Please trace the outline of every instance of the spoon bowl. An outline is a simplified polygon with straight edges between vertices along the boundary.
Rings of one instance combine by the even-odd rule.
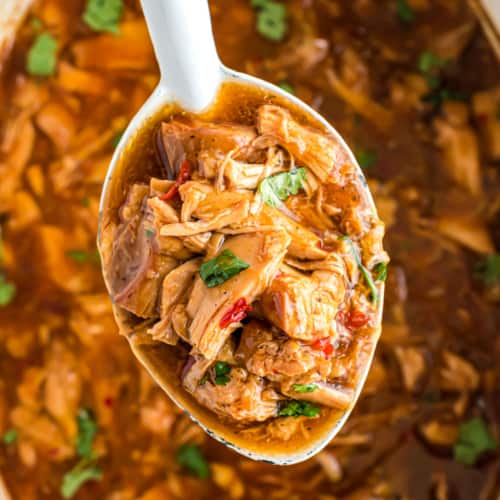
[[[318,113],[293,95],[270,83],[225,67],[218,58],[212,33],[208,4],[206,0],[142,0],[142,5],[160,69],[161,79],[153,93],[130,123],[117,146],[104,183],[101,201],[98,242],[99,251],[104,255],[103,233],[109,221],[109,207],[112,194],[124,189],[117,180],[122,175],[120,167],[129,150],[128,145],[144,126],[165,109],[174,105],[190,112],[199,113],[208,110],[216,100],[220,90],[226,83],[236,83],[250,86],[277,97],[288,107],[307,116],[333,137],[342,148],[363,181],[364,193],[369,206],[376,216],[376,209],[362,172],[353,154],[339,133]],[[291,440],[287,443],[257,441],[252,436],[220,421],[217,416],[197,403],[192,396],[183,389],[174,370],[175,356],[169,346],[151,341],[145,333],[150,323],[132,321],[129,314],[113,303],[114,312],[120,330],[128,339],[133,353],[157,383],[178,406],[213,438],[246,457],[279,465],[293,464],[306,460],[323,449],[340,430],[346,421],[361,391],[370,367],[381,328],[384,287],[383,283],[377,282],[379,297],[377,304],[377,330],[369,347],[365,350],[362,362],[363,368],[359,369],[353,402],[347,411],[331,412],[331,416],[321,425],[314,426],[307,440]],[[104,265],[104,278],[107,283],[106,270]]]

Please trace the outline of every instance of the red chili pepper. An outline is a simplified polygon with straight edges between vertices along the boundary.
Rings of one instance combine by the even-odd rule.
[[[175,197],[178,193],[179,187],[187,181],[190,177],[190,167],[188,161],[184,160],[181,165],[181,167],[177,179],[174,184],[160,199],[163,201],[167,201]]]
[[[245,298],[239,298],[235,303],[222,317],[220,321],[220,327],[225,328],[232,323],[240,321],[246,317],[247,313],[253,311],[252,307],[248,304]]]
[[[366,325],[369,321],[369,317],[363,313],[359,311],[350,311],[348,312],[344,311],[340,311],[337,315],[337,320],[350,330],[358,329]]]
[[[323,337],[325,338],[320,338],[315,341],[311,346],[313,349],[322,351],[326,356],[330,356],[333,352],[334,350],[330,337]]]
[[[325,243],[321,240],[317,243],[317,247],[322,250],[328,252],[332,252],[336,249],[335,248],[324,244]]]

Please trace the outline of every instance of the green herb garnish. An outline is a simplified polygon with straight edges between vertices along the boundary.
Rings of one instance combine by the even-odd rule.
[[[90,198],[88,197],[82,197],[80,201],[81,205],[88,208],[89,206],[90,208]]]
[[[266,39],[279,42],[283,39],[287,31],[286,6],[273,0],[251,0],[251,6],[255,9],[257,9],[257,23],[256,28],[259,34],[261,34]]]
[[[81,264],[88,263],[92,263],[96,264],[100,263],[100,257],[98,251],[89,252],[84,250],[79,250],[75,249],[73,250],[68,250],[66,253],[67,256],[76,262]]]
[[[6,431],[2,437],[2,439],[3,443],[8,445],[12,444],[16,441],[18,437],[18,432],[14,429],[10,429]]]
[[[76,466],[64,475],[60,491],[63,498],[67,499],[72,498],[81,486],[86,482],[90,480],[100,480],[102,477],[102,472],[94,462],[84,457]]]
[[[35,17],[34,17],[30,19],[30,24],[33,30],[38,31],[39,31],[43,28],[43,24],[41,20],[39,18]]]
[[[313,392],[319,388],[316,384],[293,384],[292,388],[295,392],[300,393],[309,393]]]
[[[230,377],[227,375],[231,372],[231,367],[228,363],[219,361],[215,363],[214,367],[215,377],[215,385],[226,385],[230,381]]]
[[[310,418],[318,416],[320,413],[320,408],[314,404],[306,401],[290,400],[279,411],[278,416],[289,416],[294,417],[305,416]]]
[[[398,19],[404,23],[409,24],[413,23],[415,20],[415,14],[413,10],[406,0],[397,0],[396,8],[396,12]]]
[[[218,256],[203,263],[200,268],[199,273],[206,286],[210,288],[221,284],[228,280],[242,271],[249,268],[249,264],[238,258],[229,250],[223,250]]]
[[[387,263],[383,262],[380,262],[374,266],[373,271],[375,277],[375,281],[380,281],[385,282],[387,277]]]
[[[86,24],[95,31],[102,31],[114,33],[119,33],[119,22],[123,13],[123,0],[87,0],[86,7],[83,15],[83,19]]]
[[[86,481],[93,480],[100,480],[102,477],[102,472],[96,463],[97,458],[92,449],[93,440],[97,431],[97,425],[92,411],[88,409],[80,409],[77,415],[78,434],[75,445],[77,454],[82,458],[76,465],[76,466],[64,475],[61,487],[61,495],[65,498],[71,498]]]
[[[97,431],[97,425],[93,413],[88,409],[80,409],[77,416],[78,432],[76,443],[76,451],[81,457],[88,458],[92,458],[93,454],[92,449],[92,445],[94,437]]]
[[[370,290],[370,294],[372,302],[376,303],[378,300],[378,292],[371,275],[367,268],[363,265],[360,253],[358,249],[350,238],[349,236],[342,236],[340,239],[348,242],[350,246],[352,254],[354,258],[358,268],[363,276]]]
[[[177,449],[176,458],[177,462],[194,475],[201,479],[205,479],[209,477],[210,473],[209,467],[207,462],[198,446],[191,444],[184,444]]]
[[[281,206],[282,202],[286,200],[291,195],[296,195],[303,186],[306,176],[306,169],[303,167],[299,167],[286,172],[279,173],[275,175],[266,178],[261,181],[259,185],[258,190],[264,201],[270,206],[275,208]]]
[[[47,33],[42,33],[35,38],[35,40],[28,53],[26,65],[26,69],[28,73],[34,76],[49,76],[55,73],[57,62],[57,41],[53,36]]]
[[[124,133],[124,131],[120,131],[113,137],[111,143],[114,148],[116,148],[118,145]]]
[[[358,148],[355,153],[356,159],[359,165],[363,169],[369,169],[377,163],[378,159],[378,155],[376,151],[370,150],[366,150]]]
[[[426,51],[420,54],[418,64],[418,68],[420,72],[425,74],[429,73],[434,70],[439,69],[445,66],[448,62],[448,60],[444,59],[433,53],[428,51]]]
[[[464,422],[460,425],[458,439],[454,446],[454,457],[455,461],[468,465],[474,465],[483,453],[489,451],[496,451],[497,445],[486,424],[482,418],[476,417]]]
[[[483,281],[486,286],[492,286],[499,282],[500,282],[500,253],[488,255],[482,262],[477,263],[475,267],[475,275]]]
[[[0,307],[3,307],[9,305],[15,297],[17,289],[15,284],[6,280],[4,275],[0,272]]]
[[[154,236],[155,235],[155,231],[151,229],[145,229],[145,233],[146,237],[150,238]]]
[[[278,85],[281,89],[291,94],[295,94],[295,90],[293,86],[293,85],[286,81],[281,81]]]

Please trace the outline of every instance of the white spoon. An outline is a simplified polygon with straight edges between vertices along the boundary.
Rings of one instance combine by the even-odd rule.
[[[102,231],[107,217],[106,205],[115,170],[126,150],[125,146],[129,140],[148,120],[169,103],[175,102],[187,111],[198,112],[209,108],[217,95],[221,82],[236,81],[258,87],[283,98],[324,126],[345,150],[352,163],[357,166],[354,156],[338,132],[320,115],[300,100],[276,86],[251,76],[228,69],[219,61],[213,37],[207,0],[142,0],[142,5],[160,69],[161,79],[156,89],[128,126],[114,154],[103,188],[98,246],[102,250]],[[229,425],[221,422],[213,413],[202,407],[181,387],[177,376],[169,370],[174,363],[169,347],[164,345],[141,344],[134,341],[135,334],[124,322],[122,311],[115,306],[115,314],[120,327],[125,332],[135,355],[170,398],[210,435],[230,448],[250,458],[281,465],[297,463],[311,457],[325,447],[340,430],[350,414],[353,404],[348,411],[340,412],[311,434],[310,438],[301,442],[293,440],[287,443],[266,443],[241,434]],[[383,303],[383,284],[379,284],[378,319],[378,333],[374,338],[355,391],[354,403],[359,396],[371,363],[379,333]],[[367,187],[366,195],[375,215],[376,210]],[[360,177],[364,177],[362,171],[358,168]]]

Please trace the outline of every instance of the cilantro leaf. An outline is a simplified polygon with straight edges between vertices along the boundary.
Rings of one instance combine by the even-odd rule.
[[[286,172],[279,173],[264,179],[259,183],[258,191],[261,195],[264,201],[270,206],[275,208],[280,206],[284,200],[285,200],[291,195],[296,195],[302,187],[306,177],[306,169],[303,167],[299,167]]]
[[[300,393],[309,393],[313,392],[319,388],[316,384],[293,384],[292,387],[295,392]]]
[[[272,0],[251,0],[251,5],[253,8],[258,10],[257,15],[257,23],[256,28],[259,34],[268,40],[280,42],[286,34],[288,27],[286,19],[286,7],[284,5]]]
[[[378,300],[378,292],[370,272],[368,270],[363,264],[359,251],[352,241],[349,236],[342,236],[340,239],[348,242],[353,256],[358,268],[363,276],[365,281],[369,288],[372,302],[376,303]]]
[[[483,261],[476,264],[475,269],[475,275],[483,281],[486,286],[492,286],[500,282],[500,253],[488,255]]]
[[[6,431],[2,437],[2,441],[7,445],[12,444],[17,440],[18,434],[16,430],[14,429],[10,429]]]
[[[406,0],[397,0],[396,8],[396,12],[397,16],[402,23],[410,24],[415,21],[415,14],[413,10]]]
[[[111,142],[113,147],[116,148],[118,145],[124,133],[124,130],[123,130],[119,132],[113,137]]]
[[[77,263],[83,264],[85,263],[89,263],[100,264],[100,258],[99,254],[97,250],[92,252],[84,250],[72,249],[74,250],[68,250],[66,253],[67,256]]]
[[[78,434],[76,442],[76,452],[82,457],[89,459],[93,457],[92,446],[93,440],[97,431],[97,425],[93,413],[88,409],[80,409],[77,415]]]
[[[292,416],[294,417],[305,416],[310,418],[318,416],[320,413],[320,408],[311,402],[294,400],[289,400],[279,411],[278,416]]]
[[[3,307],[9,305],[15,297],[17,289],[15,284],[11,282],[6,281],[5,276],[0,272],[0,307]]]
[[[421,52],[418,63],[418,68],[421,73],[425,74],[429,73],[434,70],[443,68],[448,62],[448,60],[444,59],[433,53],[429,51],[426,51],[422,53]]]
[[[36,76],[49,76],[54,74],[55,72],[57,61],[57,42],[53,36],[47,33],[42,33],[35,38],[35,40],[28,53],[26,65],[26,69],[29,74]]]
[[[63,498],[67,499],[72,498],[81,486],[86,482],[90,480],[100,480],[102,477],[102,471],[94,464],[84,457],[76,466],[64,475],[60,491]]]
[[[363,169],[369,169],[377,163],[378,159],[378,155],[376,151],[358,148],[355,152],[356,159],[359,165]]]
[[[295,94],[295,90],[293,86],[293,85],[286,81],[282,81],[278,83],[278,86],[283,90],[291,94]]]
[[[123,0],[87,0],[86,7],[83,15],[83,19],[86,24],[95,31],[101,31],[119,34],[119,22],[123,13]]]
[[[203,263],[200,268],[199,272],[200,276],[208,288],[214,287],[228,280],[242,271],[249,268],[249,264],[238,258],[229,250],[223,250],[218,256]]]
[[[210,473],[209,467],[207,462],[198,446],[191,444],[184,444],[177,449],[176,458],[177,462],[191,473],[201,479],[205,479],[209,477]]]
[[[228,363],[219,361],[215,363],[214,367],[215,377],[215,385],[226,385],[230,381],[230,377],[227,375],[231,372],[231,367]]]
[[[376,264],[373,269],[373,272],[375,276],[375,281],[380,281],[385,282],[387,277],[387,263],[383,262],[379,262],[381,263]]]
[[[454,446],[454,457],[455,461],[468,465],[474,465],[483,453],[489,451],[496,451],[497,445],[486,424],[482,418],[476,417],[461,424],[457,441]]]

